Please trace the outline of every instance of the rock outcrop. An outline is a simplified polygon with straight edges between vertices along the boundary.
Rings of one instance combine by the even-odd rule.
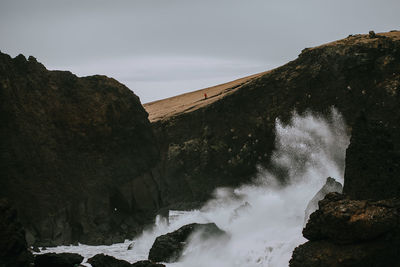
[[[349,196],[356,199],[382,199],[396,197],[400,197],[400,113],[399,106],[391,110],[391,114],[387,114],[385,118],[376,119],[363,114],[358,119],[354,127],[349,147],[346,151],[346,164],[345,173],[344,192]]]
[[[399,266],[400,260],[400,199],[395,198],[391,199],[376,201],[362,200],[352,200],[338,193],[329,193],[325,199],[319,202],[319,209],[310,216],[310,219],[303,231],[303,235],[310,241],[296,248],[290,263],[290,267],[303,266],[301,267],[329,266]]]
[[[144,223],[149,223],[160,205],[160,201],[156,166],[159,155],[157,145],[145,111],[141,105],[138,97],[126,87],[113,79],[101,75],[79,78],[67,71],[49,71],[32,56],[27,60],[21,55],[13,58],[0,52],[0,188],[0,197],[5,197],[18,209],[21,222],[25,228],[28,243],[48,246],[78,242],[90,244],[113,243],[134,235]]]
[[[181,256],[184,249],[189,236],[196,232],[200,233],[201,237],[206,240],[213,237],[220,237],[225,235],[226,233],[217,227],[214,223],[202,224],[193,223],[193,224],[186,225],[173,232],[157,237],[149,252],[149,260],[156,262],[175,262]]]
[[[27,244],[25,240],[25,234],[19,221],[17,217],[17,213],[15,209],[13,209],[7,201],[3,199],[0,199],[0,267],[26,267],[31,266],[31,263],[33,263],[33,256],[28,250]]]
[[[151,121],[161,150],[163,181],[165,185],[161,187],[163,204],[174,209],[195,206],[208,199],[212,191],[219,186],[234,186],[249,181],[257,171],[257,166],[263,166],[272,169],[267,164],[274,148],[275,132],[275,124],[277,117],[284,123],[291,119],[293,110],[301,114],[308,110],[323,114],[329,113],[332,105],[344,116],[350,132],[358,116],[364,112],[366,117],[373,117],[378,121],[387,118],[393,122],[400,121],[399,112],[392,112],[400,106],[399,96],[400,80],[400,31],[387,33],[376,33],[375,38],[364,35],[353,35],[341,40],[313,48],[304,49],[297,59],[281,67],[238,83],[233,83],[231,87],[224,85],[224,89],[205,100],[202,93],[192,92],[198,96],[197,102],[208,101],[206,105],[189,106],[182,112],[159,117]],[[146,105],[151,112],[158,105],[162,108],[173,100],[167,99]],[[278,176],[283,170],[274,170]],[[345,162],[338,162],[342,167]]]
[[[35,256],[35,262],[34,260],[35,267],[73,267],[77,266],[82,262],[84,258],[80,255],[75,253],[48,253],[44,254],[40,254]]]
[[[342,193],[343,188],[341,184],[334,179],[335,178],[328,177],[325,184],[324,185],[316,194],[310,201],[307,206],[305,211],[304,224],[306,223],[309,218],[310,214],[317,210],[318,208],[318,203],[319,201],[324,199],[325,196],[329,193],[333,192]]]

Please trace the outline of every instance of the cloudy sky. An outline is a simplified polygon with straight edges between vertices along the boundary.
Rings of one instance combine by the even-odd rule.
[[[345,37],[350,34],[365,33],[372,29],[378,32],[400,29],[400,0],[247,0],[83,0],[0,0],[0,50],[13,56],[21,53],[27,56],[33,55],[49,69],[69,70],[80,76],[103,74],[115,78],[126,85],[138,95],[143,103],[224,82],[273,68],[296,58],[302,49]]]

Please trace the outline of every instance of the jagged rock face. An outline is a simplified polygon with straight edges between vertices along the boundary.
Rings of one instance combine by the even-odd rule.
[[[17,213],[15,209],[13,209],[7,201],[3,199],[0,199],[0,267],[25,267],[32,266],[29,264],[33,263],[33,258],[32,254],[28,250],[27,245],[25,239],[25,234],[19,221],[17,217]]]
[[[335,178],[328,177],[325,184],[316,194],[310,201],[307,206],[305,211],[304,224],[306,224],[306,223],[309,218],[310,214],[311,214],[318,209],[318,205],[319,201],[324,199],[325,196],[329,193],[333,192],[342,193],[343,188],[341,184],[334,179]]]
[[[84,258],[80,255],[75,253],[58,253],[60,254],[52,253],[47,253],[45,254],[36,255],[35,258],[35,267],[74,267],[78,265],[82,262]]]
[[[335,243],[341,244],[361,242],[379,239],[389,240],[396,237],[396,234],[400,229],[400,199],[392,199],[376,201],[360,200],[350,200],[337,193],[331,193],[326,196],[326,198],[319,203],[319,209],[310,216],[309,222],[303,230],[303,234],[308,240],[313,241],[328,239]]]
[[[393,114],[384,119],[379,119],[369,118],[364,115],[360,116],[355,125],[353,131],[350,145],[346,152],[345,186],[344,190],[346,194],[356,199],[382,199],[394,197],[400,197],[400,133],[399,106],[397,109],[393,109]],[[392,116],[396,119],[393,122]]]
[[[309,220],[306,226],[303,230],[303,235],[310,241],[296,248],[290,262],[290,267],[303,266],[301,267],[328,266],[397,266],[400,261],[400,199],[396,198],[378,201],[360,200],[352,200],[344,196],[337,193],[329,193],[325,199],[319,202],[319,209],[311,215]]]
[[[193,224],[186,225],[173,232],[157,237],[150,250],[148,258],[152,261],[157,262],[169,262],[169,263],[177,261],[181,255],[186,245],[187,240],[193,233],[198,232],[204,240],[214,237],[220,237],[225,236],[226,233],[217,227],[214,223],[202,224],[193,223]]]
[[[127,88],[113,79],[102,76],[94,76],[79,78],[69,72],[49,71],[31,56],[28,61],[21,55],[13,59],[7,55],[0,53],[0,185],[1,189],[0,196],[8,198],[17,208],[26,231],[28,243],[41,245],[68,244],[76,241],[92,244],[116,242],[132,236],[139,226],[147,222],[160,204],[155,166],[158,159],[158,151],[146,113],[137,97]]]
[[[398,109],[400,105],[399,89],[400,83],[400,32],[393,32],[371,38],[367,35],[352,36],[337,42],[310,49],[305,49],[297,59],[279,68],[273,70],[243,85],[223,98],[205,107],[152,123],[162,152],[162,169],[165,185],[161,189],[162,197],[165,204],[178,209],[184,203],[192,203],[194,206],[210,197],[210,193],[218,186],[234,186],[250,180],[257,171],[256,165],[265,166],[274,148],[275,135],[274,131],[276,117],[284,122],[288,121],[294,109],[300,114],[309,109],[326,115],[333,105],[342,113],[350,130],[359,114],[364,111],[367,117],[373,117],[377,120],[392,121],[400,121]],[[279,175],[281,170],[274,170]],[[345,162],[337,162],[343,166]]]

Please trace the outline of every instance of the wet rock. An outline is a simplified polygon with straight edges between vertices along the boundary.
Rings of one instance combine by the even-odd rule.
[[[30,249],[34,252],[39,253],[40,251],[40,249],[36,246],[34,246]]]
[[[385,239],[395,237],[400,228],[400,199],[392,199],[376,201],[360,200],[351,200],[337,193],[329,193],[325,199],[319,202],[319,209],[311,215],[309,220],[306,226],[303,230],[303,234],[309,241],[314,241],[327,239],[340,244],[361,242],[383,238]]]
[[[225,232],[218,228],[214,223],[202,224],[193,223],[193,224],[186,225],[173,232],[157,237],[149,252],[149,260],[156,262],[175,262],[181,255],[184,249],[189,236],[195,232],[200,232],[202,238],[207,239],[213,237],[219,237],[225,235]]]
[[[294,250],[292,258],[289,265],[291,267],[363,267],[371,266],[372,267],[378,267],[399,266],[398,256],[399,250],[397,247],[389,246],[384,241],[353,244],[341,245],[335,244],[330,241],[322,241],[308,242],[299,246]]]
[[[29,266],[33,261],[33,256],[28,250],[27,244],[25,240],[25,234],[19,221],[18,222],[17,214],[16,210],[12,208],[8,202],[4,199],[0,199],[0,266],[5,267],[25,267]]]
[[[130,267],[133,265],[128,262],[123,260],[121,260],[117,259],[111,256],[103,254],[98,254],[94,256],[86,261],[92,265],[92,267]]]
[[[135,242],[131,242],[133,243],[129,244],[127,250],[132,250],[134,248],[135,244]]]
[[[339,266],[399,266],[400,258],[400,199],[395,198],[391,199],[376,201],[366,200],[352,200],[343,195],[336,193],[329,193],[324,200],[319,202],[319,209],[311,215],[309,220],[306,226],[303,230],[303,234],[309,241],[294,250],[290,263],[290,267]]]
[[[35,256],[35,262],[34,260],[35,267],[74,267],[78,265],[82,262],[84,258],[80,255],[75,253],[48,253],[44,254],[39,254]]]
[[[132,263],[132,267],[165,267],[165,265],[157,263],[156,263],[146,260],[142,261],[139,261],[133,264]]]
[[[341,184],[334,179],[335,178],[328,177],[325,184],[316,194],[311,200],[307,206],[305,211],[304,226],[306,223],[311,213],[318,209],[318,202],[323,199],[329,193],[333,192],[342,193],[343,188]]]

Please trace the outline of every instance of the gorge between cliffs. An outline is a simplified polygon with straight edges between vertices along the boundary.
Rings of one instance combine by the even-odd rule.
[[[74,263],[89,266],[266,266],[270,267],[299,266],[400,266],[400,95],[400,31],[357,35],[302,51],[298,58],[278,68],[212,87],[143,105],[132,91],[114,79],[103,76],[78,77],[67,71],[49,71],[33,57],[0,55],[0,178],[0,210],[2,214],[0,224],[0,266],[46,266],[44,257],[71,257],[75,253],[83,256]]]

